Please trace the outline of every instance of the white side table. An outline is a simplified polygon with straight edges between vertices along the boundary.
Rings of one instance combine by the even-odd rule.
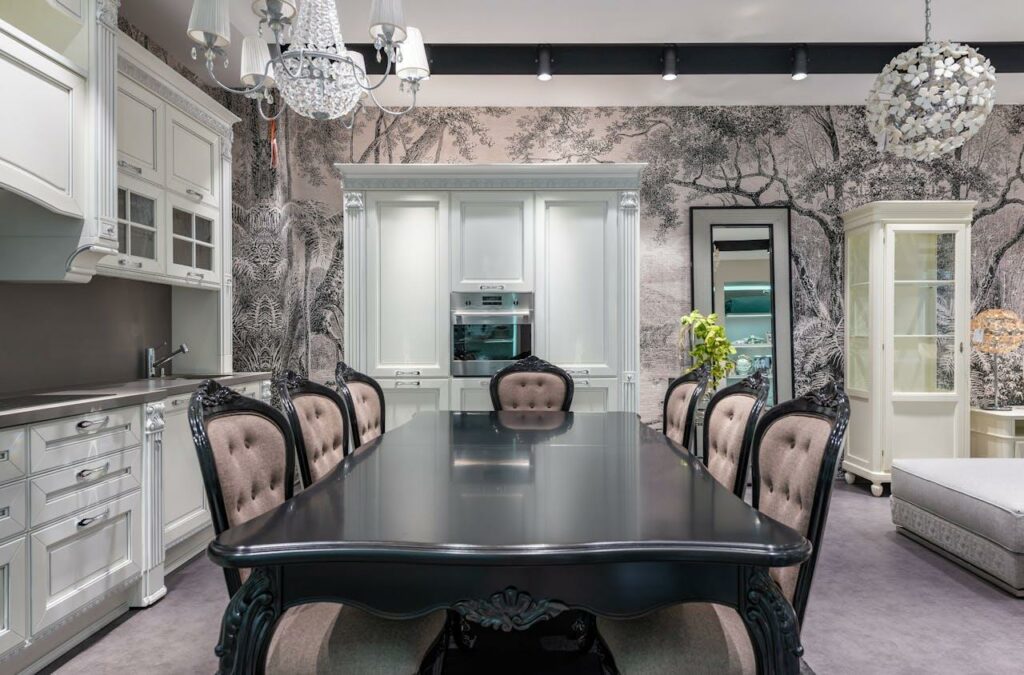
[[[1001,411],[971,408],[971,457],[1024,458],[1024,406],[1015,406],[1008,410]]]

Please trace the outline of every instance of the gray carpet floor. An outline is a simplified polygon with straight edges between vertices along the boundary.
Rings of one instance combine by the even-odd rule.
[[[1024,672],[1024,600],[1014,598],[895,532],[889,516],[889,498],[873,498],[862,484],[850,487],[840,482],[836,487],[802,635],[806,662],[817,675],[874,674],[927,675],[1000,675]],[[218,636],[220,617],[227,600],[223,577],[218,569],[201,556],[168,578],[168,596],[149,609],[132,611],[47,670],[61,674],[154,673],[213,673],[217,665],[212,652]]]

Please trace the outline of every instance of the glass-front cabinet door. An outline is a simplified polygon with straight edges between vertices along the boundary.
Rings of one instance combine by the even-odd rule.
[[[160,235],[162,220],[162,191],[142,181],[121,175],[117,195],[118,256],[105,259],[105,263],[112,267],[132,271],[161,272],[164,250]]]
[[[886,227],[887,299],[883,306],[890,329],[885,349],[889,352],[887,367],[892,402],[888,427],[902,457],[930,456],[934,445],[944,443],[961,432],[954,424],[961,416],[965,390],[968,385],[963,355],[967,319],[957,309],[965,306],[965,295],[969,290],[961,280],[966,278],[966,256],[961,254],[966,230],[918,224],[891,224]],[[856,307],[851,307],[851,320],[856,320]]]
[[[218,283],[218,248],[217,233],[218,213],[217,209],[169,194],[168,199],[168,273],[194,283]]]
[[[871,364],[871,322],[870,318],[872,286],[870,272],[870,251],[871,229],[864,227],[849,233],[847,240],[847,267],[846,271],[848,316],[847,325],[847,378],[846,385],[848,392],[856,392],[866,395],[872,383]]]

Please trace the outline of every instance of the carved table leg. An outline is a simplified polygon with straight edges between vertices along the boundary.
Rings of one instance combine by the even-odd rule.
[[[766,675],[798,675],[800,668],[800,658],[803,653],[795,611],[772,579],[767,568],[759,567],[741,568],[741,591],[739,599],[739,612],[747,628],[755,654],[759,673]]]
[[[273,629],[280,615],[279,578],[279,568],[254,568],[246,581],[230,600],[222,620],[220,639],[214,653],[220,658],[218,675],[245,675],[263,672],[268,648]]]

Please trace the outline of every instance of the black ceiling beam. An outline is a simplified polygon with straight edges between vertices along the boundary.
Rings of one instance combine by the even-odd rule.
[[[712,43],[708,44],[677,44],[677,71],[680,76],[691,74],[790,74],[794,44]],[[664,44],[573,44],[551,44],[553,75],[661,75]],[[427,48],[432,73],[438,75],[536,75],[537,44],[429,44]],[[878,73],[896,55],[913,47],[915,43],[807,43],[809,74],[857,74]],[[998,73],[1024,72],[1024,42],[983,42],[970,44],[991,60]],[[382,73],[384,64],[378,64],[371,44],[347,45],[363,53],[370,73]]]

